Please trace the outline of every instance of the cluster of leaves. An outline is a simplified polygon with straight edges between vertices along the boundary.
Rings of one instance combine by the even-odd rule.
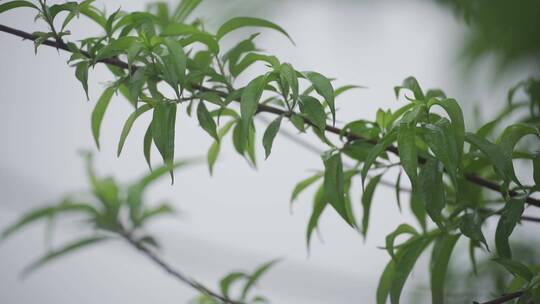
[[[91,185],[91,192],[82,194],[69,196],[61,200],[58,204],[37,208],[25,214],[18,220],[3,230],[0,235],[0,240],[4,240],[15,233],[28,226],[43,221],[53,222],[59,216],[70,216],[83,222],[87,226],[91,227],[92,234],[66,244],[56,249],[52,249],[43,256],[28,266],[22,273],[26,274],[47,263],[74,251],[114,238],[128,238],[141,246],[147,246],[151,248],[159,248],[159,244],[154,237],[144,232],[144,226],[150,221],[161,216],[175,213],[169,203],[163,202],[155,206],[148,206],[144,201],[144,192],[152,183],[172,170],[188,164],[184,162],[176,162],[173,167],[163,166],[144,176],[126,186],[121,186],[111,177],[99,177],[95,173],[91,163],[91,156],[88,152],[86,156],[88,177]]]
[[[254,271],[250,273],[243,271],[234,271],[229,273],[219,281],[219,289],[221,294],[225,299],[229,299],[236,303],[249,303],[253,304],[260,303],[271,303],[266,297],[259,295],[250,296],[250,294],[260,278],[264,276],[279,260],[272,260],[257,267]],[[189,303],[195,304],[220,304],[221,302],[215,298],[205,294],[200,294]],[[231,295],[232,292],[235,287],[239,287],[241,284],[241,289],[239,290],[239,294],[235,296]]]
[[[405,172],[411,185],[410,208],[418,220],[419,230],[408,224],[399,225],[386,239],[385,247],[391,258],[381,277],[377,295],[377,303],[399,302],[403,287],[417,259],[433,243],[430,277],[433,303],[443,303],[445,276],[453,249],[461,237],[469,239],[472,264],[477,249],[491,250],[481,228],[488,218],[499,216],[495,239],[495,247],[499,263],[524,280],[520,286],[524,302],[539,292],[537,270],[512,259],[509,239],[540,181],[540,156],[529,149],[516,149],[522,138],[529,135],[538,143],[537,120],[533,119],[507,126],[498,137],[493,137],[501,120],[522,105],[511,103],[507,112],[473,132],[467,132],[460,105],[437,88],[424,92],[414,77],[408,78],[394,90],[398,98],[403,90],[412,93],[405,105],[396,110],[379,110],[374,121],[356,120],[339,129],[334,126],[336,118],[336,98],[342,93],[357,86],[349,85],[334,89],[332,80],[317,72],[296,70],[293,66],[259,50],[254,43],[259,34],[254,34],[222,52],[223,39],[231,32],[244,27],[270,28],[290,37],[281,27],[269,21],[250,17],[235,17],[226,22],[214,33],[207,31],[201,20],[187,21],[200,0],[184,0],[173,11],[164,3],[153,4],[147,12],[124,12],[119,10],[107,15],[92,5],[92,0],[69,2],[56,9],[42,1],[39,7],[27,1],[12,1],[0,5],[0,12],[17,7],[35,8],[49,26],[50,32],[36,34],[36,46],[50,38],[73,53],[69,61],[75,68],[75,75],[88,95],[88,71],[97,63],[105,63],[115,78],[96,102],[91,121],[93,135],[98,148],[101,122],[114,93],[119,91],[134,107],[122,130],[118,147],[118,156],[135,121],[148,111],[153,115],[144,138],[143,151],[149,166],[151,146],[155,145],[172,176],[175,148],[174,140],[177,109],[183,106],[190,117],[194,106],[201,129],[214,139],[208,153],[208,163],[211,173],[218,157],[223,138],[231,131],[234,148],[252,164],[256,165],[254,116],[262,111],[278,115],[267,127],[262,137],[262,144],[267,158],[284,120],[288,121],[301,133],[313,132],[328,149],[322,156],[324,170],[300,182],[293,191],[292,200],[311,185],[321,180],[316,192],[306,234],[308,246],[313,232],[324,210],[329,204],[347,224],[367,236],[373,195],[383,176],[393,168],[399,168],[396,184],[397,200],[400,207],[401,171]],[[103,29],[101,35],[84,39],[78,43],[64,43],[62,39],[70,33],[63,28],[78,14],[88,17]],[[528,185],[517,178],[513,162],[516,158],[532,162],[534,184]],[[359,177],[363,192],[361,204],[363,211],[361,224],[357,223],[350,191]],[[538,81],[532,80],[519,85],[531,99],[531,112],[534,118],[538,112]],[[255,77],[244,86],[238,87],[237,78],[255,64],[264,66],[265,72]],[[60,31],[55,30],[55,19],[60,11],[67,11]],[[484,188],[500,191],[500,198],[487,195]],[[404,235],[411,237],[396,246],[396,239]],[[343,159],[353,160],[354,166],[345,168]],[[339,134],[338,140],[327,138],[328,132]]]

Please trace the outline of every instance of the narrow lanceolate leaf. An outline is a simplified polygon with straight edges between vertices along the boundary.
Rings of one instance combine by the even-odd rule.
[[[325,159],[324,160],[325,169],[324,180],[324,190],[326,197],[326,199],[344,220],[350,225],[354,227],[355,225],[354,218],[348,215],[345,198],[344,178],[342,161],[340,153],[336,153]]]
[[[421,237],[413,240],[400,248],[398,252],[391,284],[390,289],[390,298],[392,304],[397,304],[400,302],[400,298],[403,287],[418,258],[431,241],[431,238],[427,237]]]
[[[262,75],[252,80],[244,89],[241,98],[241,106],[240,104],[241,112],[242,126],[245,135],[247,135],[255,113],[256,113],[259,102],[266,84],[266,76]]]
[[[219,141],[219,137],[217,133],[216,126],[216,124],[203,101],[200,101],[197,108],[197,116],[200,126],[211,136],[217,141]]]
[[[151,171],[152,169],[151,160],[151,156],[152,136],[152,124],[150,123],[145,133],[143,141],[143,153],[148,166]]]
[[[442,169],[438,160],[430,157],[427,162],[422,166],[419,177],[419,189],[420,187],[419,195],[428,214],[433,221],[439,225],[441,224],[442,219],[441,212],[445,205],[446,201],[442,176]]]
[[[397,142],[398,140],[398,145],[400,161],[402,166],[409,178],[412,186],[414,189],[416,186],[417,174],[418,162],[418,158],[416,146],[416,126],[413,124],[402,123],[399,128]]]
[[[392,258],[393,259],[397,258],[396,257],[394,251],[394,247],[395,239],[399,236],[403,234],[409,234],[413,236],[417,236],[418,232],[411,225],[407,224],[400,224],[393,232],[386,236],[385,241],[385,246],[387,251]]]
[[[294,44],[294,42],[289,35],[284,29],[277,25],[269,21],[262,19],[250,17],[236,17],[229,20],[222,25],[219,29],[216,35],[219,39],[223,38],[227,34],[239,28],[246,27],[261,27],[273,29],[283,34]]]
[[[455,139],[458,155],[458,161],[460,161],[462,156],[465,136],[465,127],[463,115],[461,108],[455,99],[445,99],[441,100],[437,99],[431,99],[428,104],[429,108],[434,105],[438,105],[442,107],[446,111],[452,122],[453,130],[454,128]]]
[[[516,276],[518,276],[530,282],[534,275],[529,268],[525,265],[517,261],[512,260],[503,258],[495,258],[494,261],[503,266],[511,273]]]
[[[279,259],[276,259],[269,262],[265,263],[257,268],[249,277],[242,290],[241,297],[242,300],[246,300],[248,294],[251,289],[264,274],[273,266],[278,262],[279,262]]]
[[[363,209],[362,226],[362,234],[364,238],[366,237],[369,223],[370,211],[374,193],[377,186],[383,174],[379,174],[372,178],[368,183],[364,190],[361,200],[362,205]]]
[[[327,103],[329,107],[332,114],[332,120],[335,125],[335,115],[336,117],[335,108],[335,101],[334,103],[335,95],[334,90],[330,80],[323,75],[319,73],[315,72],[305,72],[306,77],[312,84],[317,93],[323,97]]]
[[[50,252],[41,258],[31,264],[24,269],[23,274],[25,276],[47,263],[65,255],[66,254],[73,252],[80,249],[107,239],[107,237],[92,237],[88,238],[73,242],[59,249]]]
[[[485,154],[490,162],[493,166],[496,173],[507,183],[510,181],[520,182],[516,178],[512,162],[511,157],[507,155],[504,151],[501,146],[494,144],[483,138],[475,134],[470,133],[466,133],[465,137],[466,141],[472,145],[477,148]]]
[[[434,304],[444,304],[445,295],[444,290],[446,274],[451,254],[460,235],[448,235],[444,234],[436,238],[431,257],[430,267],[432,302]]]
[[[503,132],[497,142],[501,147],[504,153],[510,157],[516,146],[519,141],[524,137],[528,135],[534,135],[539,136],[539,130],[534,126],[522,123],[518,123],[507,127]]]
[[[266,159],[270,155],[274,139],[279,131],[282,118],[282,116],[279,116],[279,117],[272,121],[268,126],[263,136],[263,146],[265,150],[265,157]]]
[[[245,279],[248,277],[246,273],[240,272],[234,272],[230,273],[222,279],[220,281],[220,290],[222,294],[225,298],[230,298],[229,291],[232,285],[236,282],[240,280]]]
[[[22,7],[26,7],[33,8],[37,10],[38,8],[33,4],[29,1],[11,1],[1,4],[0,5],[0,13],[4,13],[6,11],[13,9]]]
[[[126,139],[136,119],[141,115],[151,109],[151,105],[145,104],[137,109],[130,115],[126,121],[122,130],[118,146],[117,152],[117,156],[120,156],[121,153]]]
[[[390,289],[394,273],[395,265],[395,260],[390,260],[383,272],[379,280],[379,281],[376,293],[376,304],[386,304],[388,296],[390,292]]]
[[[235,123],[235,121],[233,120],[228,122],[220,129],[218,134],[220,141],[214,141],[214,142],[209,149],[208,153],[207,154],[207,160],[210,174],[212,175],[213,173],[213,168],[218,157],[220,149],[220,142],[223,137],[228,133],[231,128]]]
[[[424,100],[424,95],[422,90],[416,79],[414,77],[410,76],[404,80],[401,86],[394,87],[394,91],[397,99],[399,96],[399,92],[403,89],[407,89],[414,93],[414,98],[417,100]]]
[[[300,105],[300,109],[303,114],[308,118],[310,122],[314,124],[320,131],[324,131],[326,126],[326,114],[323,107],[319,101],[315,98],[307,95],[303,95],[299,97],[301,100]]]
[[[317,189],[314,197],[313,204],[313,208],[312,213],[309,220],[307,229],[306,234],[306,241],[308,250],[310,245],[311,236],[315,228],[317,227],[318,221],[321,215],[328,203],[329,202],[325,199],[324,184]]]
[[[495,239],[495,243],[498,255],[501,257],[509,259],[512,257],[511,250],[509,243],[509,238],[523,213],[524,209],[525,202],[526,196],[520,197],[513,197],[509,199],[504,208],[501,214],[496,230]]]
[[[88,72],[89,66],[88,62],[85,61],[78,64],[77,63],[75,74],[76,77],[79,81],[83,87],[84,90],[87,98],[89,101],[88,88]]]
[[[363,183],[365,179],[369,170],[375,161],[377,157],[383,153],[396,139],[397,135],[395,131],[386,134],[369,152],[364,162],[361,172],[362,181]]]
[[[460,227],[460,231],[466,236],[475,242],[479,242],[483,244],[488,251],[489,248],[485,238],[481,230],[482,220],[480,216],[476,214],[465,214],[461,219]]]
[[[451,178],[454,185],[457,185],[457,178],[458,156],[455,140],[454,131],[449,121],[445,118],[442,118],[434,124],[428,124],[423,128],[425,140],[426,142],[435,155],[443,164]]]
[[[99,150],[100,147],[99,140],[101,124],[103,119],[103,117],[109,104],[114,92],[114,87],[108,87],[102,94],[99,99],[95,106],[91,116],[91,122],[92,132],[96,145]]]
[[[174,147],[175,131],[176,109],[176,104],[159,102],[155,104],[153,113],[152,126],[152,136],[154,143],[161,155],[165,164],[169,166],[172,166],[174,159]],[[172,181],[174,181],[172,169],[170,172]]]
[[[162,68],[164,75],[165,80],[177,93],[179,96],[178,89],[178,85],[184,82],[187,58],[186,55],[180,43],[173,39],[167,38],[164,40],[165,44],[168,51],[167,55],[163,56],[163,64]]]
[[[308,187],[318,180],[322,177],[322,174],[318,173],[305,179],[301,181],[297,184],[296,185],[292,192],[291,199],[291,204],[298,196],[298,195]]]
[[[298,81],[297,74],[295,70],[290,63],[283,63],[280,67],[280,74],[286,81],[291,89],[292,93],[293,104],[297,99],[299,95],[299,86]]]
[[[418,193],[420,191],[413,191],[410,196],[410,208],[419,223],[424,231],[426,231],[426,209],[422,201],[422,199]]]

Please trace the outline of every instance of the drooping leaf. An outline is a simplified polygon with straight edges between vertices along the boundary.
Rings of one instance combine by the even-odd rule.
[[[152,123],[150,123],[145,133],[143,141],[143,153],[147,164],[150,170],[152,170],[151,159],[151,155],[152,135]]]
[[[364,190],[361,200],[362,205],[363,209],[362,226],[362,234],[364,238],[366,238],[369,222],[371,205],[372,203],[373,195],[377,186],[383,174],[379,174],[372,178],[368,183]]]
[[[496,229],[495,238],[495,243],[498,255],[501,257],[509,259],[512,257],[511,250],[509,243],[509,238],[518,222],[524,210],[525,200],[525,195],[520,197],[513,197],[509,199],[504,208],[502,212]]]
[[[426,209],[424,205],[421,196],[417,193],[420,191],[412,191],[410,197],[410,208],[418,222],[424,231],[426,230]]]
[[[274,139],[279,131],[280,125],[281,124],[282,116],[279,116],[279,117],[272,121],[268,126],[263,136],[263,144],[265,151],[265,157],[266,159],[270,155]]]
[[[444,291],[447,270],[451,255],[456,243],[460,236],[459,234],[455,235],[442,234],[435,241],[432,253],[430,265],[430,276],[432,299],[432,304],[443,304],[445,297],[445,289]]]
[[[429,237],[423,237],[421,238],[416,238],[399,249],[396,258],[396,262],[390,289],[390,298],[392,304],[397,304],[400,302],[400,298],[403,287],[416,261],[427,246],[428,246],[432,239]]]
[[[259,102],[266,84],[266,76],[263,75],[256,78],[251,81],[244,89],[241,98],[241,104],[240,106],[241,110],[242,128],[247,136],[254,114],[256,113]]]
[[[399,92],[403,89],[407,89],[413,92],[414,96],[416,100],[424,100],[424,95],[422,90],[416,79],[414,77],[410,76],[404,80],[401,86],[395,86],[394,91],[397,99],[399,96]]]
[[[448,114],[451,120],[454,131],[457,150],[458,156],[458,161],[460,161],[462,156],[465,136],[465,127],[463,115],[461,108],[455,99],[442,99],[444,100],[436,99],[431,99],[428,103],[428,107],[435,105],[441,106]]]
[[[306,241],[308,250],[310,245],[311,236],[314,230],[317,226],[319,218],[327,205],[328,205],[328,201],[325,199],[324,184],[317,189],[314,197],[313,204],[313,209],[309,220],[307,229],[306,234]]]
[[[323,107],[317,99],[313,97],[306,95],[301,95],[300,98],[301,102],[300,103],[300,110],[320,131],[324,131],[326,126],[326,114]]]
[[[78,64],[77,64],[75,73],[76,77],[80,82],[82,85],[86,95],[87,99],[88,100],[89,100],[88,89],[88,72],[89,66],[88,62],[84,61]]]
[[[122,130],[118,146],[117,152],[117,156],[120,156],[122,150],[126,139],[135,121],[138,117],[152,108],[150,105],[146,104],[137,109],[131,114],[130,115],[126,121]]]
[[[325,172],[324,177],[324,191],[326,199],[344,220],[353,227],[355,226],[355,220],[348,214],[346,205],[345,196],[343,166],[340,152],[332,155],[324,159]]]
[[[176,120],[176,109],[177,107],[175,103],[168,103],[160,102],[155,104],[153,114],[153,118],[151,123],[152,129],[152,136],[154,143],[161,155],[166,166],[172,167],[174,159],[175,124]],[[174,182],[173,171],[170,171],[172,182]]]
[[[290,63],[284,63],[280,65],[279,71],[281,76],[285,79],[289,86],[292,92],[292,96],[293,102],[294,104],[298,98],[299,94],[299,86],[298,82],[297,73]]]
[[[441,213],[446,203],[446,199],[443,181],[442,178],[442,169],[439,161],[433,158],[429,158],[425,164],[421,168],[419,178],[419,189],[420,187],[419,195],[428,214],[433,221],[439,225],[442,223],[442,218]]]
[[[232,285],[234,283],[240,280],[249,278],[248,277],[248,275],[242,272],[232,272],[220,280],[220,290],[222,294],[225,298],[230,298],[230,294],[229,292]]]
[[[220,139],[220,141],[214,141],[214,142],[209,149],[207,155],[207,160],[210,173],[212,175],[213,171],[213,168],[217,159],[220,149],[220,142],[222,138],[226,135],[235,123],[233,120],[228,122],[219,130],[218,135]]]
[[[534,126],[522,123],[512,125],[508,126],[503,132],[499,138],[497,142],[501,147],[504,153],[510,157],[511,157],[513,151],[518,142],[524,137],[528,135],[535,135],[540,138],[540,133],[538,129]]]
[[[323,75],[319,73],[315,72],[304,72],[306,77],[312,84],[317,93],[323,97],[327,103],[329,107],[332,114],[332,120],[335,125],[336,112],[335,114],[335,105],[334,101],[335,95],[333,87],[329,79]]]
[[[394,259],[396,258],[394,251],[394,247],[395,239],[399,236],[403,234],[409,234],[413,236],[417,236],[418,232],[413,227],[408,224],[400,224],[393,232],[386,236],[385,241],[385,245],[386,249],[390,256]]]
[[[323,175],[319,173],[316,174],[305,179],[296,184],[296,185],[292,192],[290,201],[292,205],[292,202],[297,198],[300,193],[315,182],[320,179]]]
[[[444,118],[442,118],[434,124],[427,124],[423,129],[426,142],[435,155],[437,159],[442,162],[454,185],[457,185],[458,154],[455,140],[454,131],[449,121]]]
[[[59,249],[50,252],[45,255],[36,261],[32,263],[23,270],[23,275],[25,276],[47,263],[65,255],[72,252],[80,249],[97,243],[107,239],[107,237],[99,236],[82,239],[71,243],[70,243]]]
[[[219,141],[219,137],[217,133],[216,126],[216,124],[203,101],[202,101],[198,103],[197,112],[197,116],[200,126],[210,135],[217,141]]]
[[[231,72],[232,76],[236,77],[239,75],[254,63],[259,61],[264,62],[274,67],[279,67],[279,60],[274,56],[270,56],[262,54],[256,53],[250,53],[245,56],[236,64],[231,67]]]
[[[480,216],[476,214],[466,214],[462,216],[460,226],[460,231],[466,236],[472,240],[484,244],[485,248],[489,251],[489,248],[481,229],[482,221]]]
[[[236,17],[229,20],[222,25],[218,30],[216,35],[218,38],[218,40],[222,38],[227,34],[239,28],[246,27],[263,27],[273,29],[283,34],[294,44],[294,42],[287,32],[279,26],[269,21],[263,19],[250,17]]]
[[[377,304],[386,304],[389,295],[392,282],[394,274],[395,264],[395,260],[391,259],[385,268],[379,280],[379,281],[376,293],[376,300]]]
[[[534,275],[529,268],[525,265],[517,261],[505,258],[494,258],[493,260],[499,264],[503,266],[511,273],[515,276],[518,276],[528,281],[531,281]]]
[[[91,120],[92,132],[96,145],[99,150],[100,147],[99,140],[101,124],[103,119],[103,117],[109,104],[114,92],[114,87],[108,87],[102,94],[96,104],[92,113]]]
[[[1,4],[0,5],[0,14],[12,9],[23,7],[27,7],[36,9],[37,11],[38,9],[39,8],[29,1],[11,1]]]
[[[416,146],[416,128],[415,124],[411,124],[401,123],[398,132],[398,137],[397,137],[399,153],[400,161],[403,168],[408,176],[412,186],[414,189],[416,186],[417,174],[418,162],[418,158]]]

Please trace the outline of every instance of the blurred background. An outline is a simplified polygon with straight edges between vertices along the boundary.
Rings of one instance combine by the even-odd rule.
[[[157,221],[149,227],[159,238],[163,246],[163,256],[168,262],[212,287],[216,286],[218,279],[231,270],[250,269],[277,256],[284,258],[260,283],[261,291],[276,303],[374,303],[378,278],[390,257],[378,247],[383,245],[385,236],[403,222],[415,223],[406,209],[401,214],[396,207],[394,189],[379,187],[374,197],[370,233],[365,241],[333,212],[327,211],[319,224],[321,239],[315,238],[308,253],[305,244],[305,231],[311,210],[312,191],[303,194],[290,213],[289,202],[291,190],[297,182],[323,166],[320,158],[289,138],[278,135],[270,159],[263,161],[262,144],[258,148],[259,164],[256,170],[239,157],[227,139],[212,177],[204,163],[179,171],[173,187],[166,178],[150,190],[150,201],[171,200],[179,211],[178,216]],[[484,30],[468,26],[466,10],[458,1],[396,1],[207,0],[193,13],[205,21],[209,29],[214,30],[224,21],[233,16],[254,16],[268,19],[284,27],[296,42],[295,46],[275,32],[265,31],[256,39],[260,47],[300,70],[315,70],[337,79],[336,84],[359,84],[368,88],[345,93],[337,99],[338,124],[357,118],[373,119],[378,108],[397,108],[404,103],[395,99],[393,88],[409,75],[415,76],[424,88],[440,88],[460,102],[467,118],[466,128],[474,130],[504,106],[508,89],[538,71],[537,41],[516,50],[506,50],[504,44],[517,45],[515,41],[493,45],[477,37]],[[43,46],[35,56],[32,43],[0,32],[0,148],[0,229],[12,222],[26,210],[55,201],[68,192],[86,189],[87,182],[79,152],[82,148],[95,151],[90,129],[90,114],[105,82],[113,78],[102,65],[90,73],[90,103],[66,62],[69,55]],[[180,284],[121,242],[110,242],[66,257],[43,268],[25,280],[19,278],[20,270],[46,250],[43,240],[45,226],[35,226],[0,244],[0,303],[185,303],[194,296],[194,291]],[[145,173],[147,169],[142,153],[142,140],[149,116],[136,123],[120,158],[116,158],[116,146],[124,122],[132,109],[122,97],[115,97],[106,114],[102,128],[101,149],[95,156],[98,173],[114,175],[118,180],[128,182]],[[180,158],[204,156],[212,141],[184,111],[179,111],[177,122],[176,154]],[[416,266],[404,290],[404,300],[413,303],[428,302],[427,260],[425,256]],[[1,14],[0,23],[28,31],[43,29],[43,24],[33,24],[33,12],[22,9]],[[98,7],[105,6],[110,13],[119,8],[129,11],[144,10],[148,1],[96,1]],[[82,17],[72,25],[73,39],[96,34],[96,27]],[[81,227],[72,223],[58,225],[54,244],[80,233]],[[503,16],[519,19],[526,12],[538,15],[538,10],[528,10],[524,5],[535,1],[525,1],[516,11],[505,11]],[[240,31],[225,40],[230,45],[251,31]],[[360,187],[357,183],[355,192],[356,212],[360,217]],[[526,235],[531,226],[517,228],[517,234]],[[244,82],[256,73],[255,69],[243,77]],[[313,137],[301,136],[305,140],[317,144]],[[288,124],[285,129],[294,134],[296,130]]]

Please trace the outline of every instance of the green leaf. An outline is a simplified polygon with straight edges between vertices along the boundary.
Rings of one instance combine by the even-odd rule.
[[[313,230],[317,227],[318,221],[321,215],[328,203],[329,202],[325,199],[324,184],[317,189],[314,197],[313,204],[313,208],[312,213],[309,220],[307,229],[306,234],[306,240],[307,248],[309,249],[311,237]]]
[[[365,160],[361,171],[362,183],[364,183],[366,177],[369,170],[375,161],[377,157],[378,157],[396,140],[397,136],[396,131],[391,131],[384,136],[370,151]]]
[[[292,92],[292,94],[293,104],[298,99],[299,93],[299,86],[298,82],[297,73],[295,69],[293,68],[291,64],[287,63],[282,63],[279,69],[280,74],[286,81],[290,87]]]
[[[199,33],[197,34],[193,34],[185,38],[180,41],[183,46],[186,46],[191,44],[195,42],[198,42],[203,44],[207,46],[209,51],[210,51],[214,54],[218,54],[219,52],[219,45],[214,36],[204,33]]]
[[[114,87],[108,87],[102,94],[96,104],[92,113],[91,118],[92,133],[98,150],[100,147],[99,141],[101,122],[102,124],[103,117],[109,104],[114,92]]]
[[[444,291],[446,275],[451,255],[456,243],[460,236],[459,234],[455,235],[450,235],[444,234],[436,238],[432,253],[430,265],[430,276],[432,299],[432,304],[444,304],[445,295]]]
[[[203,101],[200,101],[197,108],[197,116],[200,126],[211,136],[217,141],[219,141],[219,137],[217,133],[216,126],[216,124]]]
[[[203,0],[183,0],[178,3],[178,5],[175,9],[173,14],[172,19],[177,22],[185,22],[186,20],[191,14],[200,4]]]
[[[335,98],[333,86],[328,78],[321,74],[316,72],[304,72],[306,77],[312,84],[317,93],[323,97],[327,103],[329,107],[332,114],[332,120],[335,125],[335,116],[336,118],[335,107],[334,98]]]
[[[241,98],[241,104],[240,106],[241,110],[242,128],[247,136],[254,114],[256,113],[259,102],[266,84],[266,76],[262,75],[252,80],[248,84],[244,89]]]
[[[269,21],[262,19],[250,17],[236,17],[229,20],[222,25],[219,29],[216,35],[219,40],[229,33],[239,28],[246,27],[263,27],[273,29],[283,34],[294,44],[294,42],[287,32],[279,26]]]
[[[436,158],[442,162],[454,184],[457,185],[458,154],[456,144],[454,140],[454,130],[448,120],[444,118],[440,118],[435,124],[428,124],[423,128],[425,140],[429,147],[433,152]]]
[[[325,168],[324,181],[324,191],[326,199],[344,220],[353,227],[356,225],[353,217],[348,214],[346,205],[345,196],[344,180],[343,167],[340,153],[336,153],[326,158],[323,158]]]
[[[154,143],[161,155],[164,162],[167,166],[172,166],[174,159],[174,149],[175,131],[176,109],[177,107],[175,103],[169,103],[157,102],[154,107],[152,123],[151,122],[152,130],[152,136]],[[172,170],[170,171],[172,183],[174,182],[174,178]]]
[[[496,173],[507,183],[511,180],[519,184],[519,182],[516,178],[512,162],[511,157],[506,154],[501,146],[496,145],[485,139],[475,134],[470,133],[466,133],[465,138],[467,142],[481,150],[487,157],[493,166]]]
[[[368,183],[364,190],[361,200],[362,205],[363,209],[362,226],[362,234],[364,238],[366,237],[369,223],[370,211],[374,192],[383,174],[379,174],[372,178]]]
[[[273,266],[278,262],[281,260],[277,259],[276,259],[263,264],[263,265],[259,266],[249,277],[242,290],[241,297],[242,301],[246,300],[248,293],[251,289],[264,274]]]
[[[162,204],[152,209],[145,210],[142,214],[138,219],[136,223],[135,222],[136,226],[139,226],[146,222],[150,219],[160,215],[169,214],[174,214],[174,209],[168,204]]]
[[[120,156],[122,150],[126,139],[135,121],[138,117],[152,108],[150,105],[146,104],[137,109],[131,114],[130,115],[126,121],[122,130],[118,146],[117,152],[117,156]]]
[[[513,151],[518,142],[524,137],[528,135],[536,135],[537,139],[540,135],[538,129],[534,126],[522,123],[511,125],[504,130],[497,142],[501,147],[503,151],[507,156],[511,157]]]
[[[28,266],[23,270],[23,276],[25,276],[47,263],[65,255],[72,252],[87,246],[95,244],[99,242],[107,239],[107,237],[96,236],[98,237],[91,237],[83,239],[70,243],[59,249],[50,252]]]
[[[233,125],[234,125],[235,121],[230,121],[224,125],[219,131],[218,135],[220,139],[220,141],[214,141],[214,142],[209,149],[207,155],[207,160],[210,174],[213,174],[213,168],[219,154],[220,148],[220,142],[223,137],[227,134]]]
[[[326,114],[323,107],[317,99],[311,96],[303,95],[299,97],[301,101],[300,104],[300,110],[309,120],[312,123],[321,131],[324,131],[326,127]]]
[[[533,177],[534,181],[537,186],[540,186],[540,154],[536,154],[533,159]]]
[[[392,259],[396,259],[396,257],[394,251],[394,245],[395,239],[399,236],[403,234],[409,234],[413,236],[417,236],[419,234],[418,233],[415,228],[408,224],[400,224],[393,232],[386,236],[385,241],[385,246],[387,251],[392,258]]]
[[[291,198],[290,202],[292,203],[295,199],[296,200],[300,193],[304,191],[304,190],[322,177],[322,174],[318,173],[305,179],[296,184],[292,192]]]
[[[424,231],[426,230],[426,209],[422,201],[422,199],[418,193],[418,191],[413,191],[410,196],[410,206],[411,210]]]
[[[88,89],[88,72],[89,66],[88,62],[84,61],[78,64],[77,64],[75,73],[76,77],[81,83],[85,92],[87,99],[88,100],[89,100]]]
[[[402,166],[409,178],[411,182],[412,187],[415,188],[417,179],[418,158],[416,144],[416,128],[415,124],[401,123],[398,132],[398,137],[397,137],[399,153],[400,161]]]
[[[244,155],[246,149],[247,143],[247,137],[248,136],[244,135],[244,132],[240,123],[237,123],[234,128],[233,130],[233,134],[232,138],[233,142],[233,145],[235,149],[240,155]]]
[[[39,10],[37,6],[28,1],[12,1],[1,4],[0,5],[0,13],[3,13],[9,10],[21,7],[28,7],[33,8],[37,10]]]
[[[272,121],[268,126],[263,136],[263,144],[265,151],[265,157],[266,159],[270,155],[274,139],[279,131],[282,118],[282,116],[279,116],[279,117]]]
[[[380,278],[377,289],[376,294],[376,300],[377,304],[386,304],[386,301],[390,292],[390,289],[394,274],[395,268],[395,262],[392,258],[389,262],[385,268]]]
[[[441,213],[446,203],[446,198],[444,189],[444,185],[442,177],[442,169],[438,160],[430,157],[425,164],[421,168],[419,178],[419,194],[425,208],[429,216],[437,225],[441,225],[442,221],[442,217]]]
[[[123,53],[126,53],[129,48],[135,43],[137,42],[137,38],[132,36],[125,36],[114,40],[104,47],[99,50],[95,56],[95,62],[100,61],[107,58],[110,58]]]
[[[416,100],[424,100],[424,95],[420,86],[417,81],[414,77],[410,76],[404,80],[401,86],[395,86],[394,91],[397,99],[399,97],[399,93],[401,89],[407,89],[413,92],[414,96]]]
[[[494,258],[493,260],[506,268],[506,270],[513,274],[514,276],[518,276],[528,281],[531,281],[534,275],[528,267],[520,262],[509,259],[503,258]]]
[[[242,279],[246,279],[248,277],[245,273],[241,272],[232,272],[226,276],[222,279],[221,279],[219,284],[220,286],[220,290],[222,294],[225,298],[230,298],[229,291],[232,284],[237,281]]]
[[[514,197],[510,198],[503,209],[496,229],[495,238],[495,243],[498,255],[501,257],[509,259],[512,257],[511,250],[509,243],[509,238],[523,213],[524,209],[525,202],[526,196],[520,197]]]
[[[152,134],[152,123],[150,123],[144,136],[143,143],[143,153],[148,166],[150,170],[152,170],[151,161],[151,154]]]
[[[465,133],[465,127],[463,115],[461,108],[455,99],[445,99],[441,100],[437,99],[431,99],[428,103],[428,107],[432,107],[434,105],[438,105],[442,107],[448,114],[451,120],[454,131],[457,150],[458,156],[458,161],[460,161],[462,156],[464,143]]]
[[[354,85],[345,85],[335,89],[335,94],[334,94],[336,98],[340,95],[346,92],[347,91],[354,89],[360,89],[365,88],[364,86]]]
[[[395,304],[399,303],[402,289],[416,261],[421,254],[431,241],[431,238],[427,237],[414,239],[399,249],[398,252],[392,280],[390,288],[390,293],[391,303]]]
[[[4,229],[0,235],[0,241],[1,241],[12,235],[14,233],[25,227],[42,219],[46,219],[61,213],[74,212],[72,213],[85,212],[91,215],[96,215],[97,211],[89,205],[76,203],[73,203],[68,200],[58,205],[54,206],[50,206],[34,209],[30,211],[22,216],[14,223]]]
[[[466,236],[472,240],[476,242],[480,242],[484,245],[487,250],[490,250],[481,229],[482,221],[481,217],[477,214],[466,214],[462,216],[460,226],[460,231]]]
[[[179,98],[178,87],[179,84],[183,83],[185,77],[185,73],[187,61],[187,58],[182,46],[179,42],[175,40],[167,37],[164,41],[166,47],[168,51],[168,54],[162,57],[163,63],[160,67],[164,74],[164,79],[175,91]]]
[[[255,53],[249,53],[239,62],[231,67],[231,73],[235,78],[239,75],[255,62],[262,61],[267,63],[274,67],[279,66],[279,60],[275,56],[271,56]]]

